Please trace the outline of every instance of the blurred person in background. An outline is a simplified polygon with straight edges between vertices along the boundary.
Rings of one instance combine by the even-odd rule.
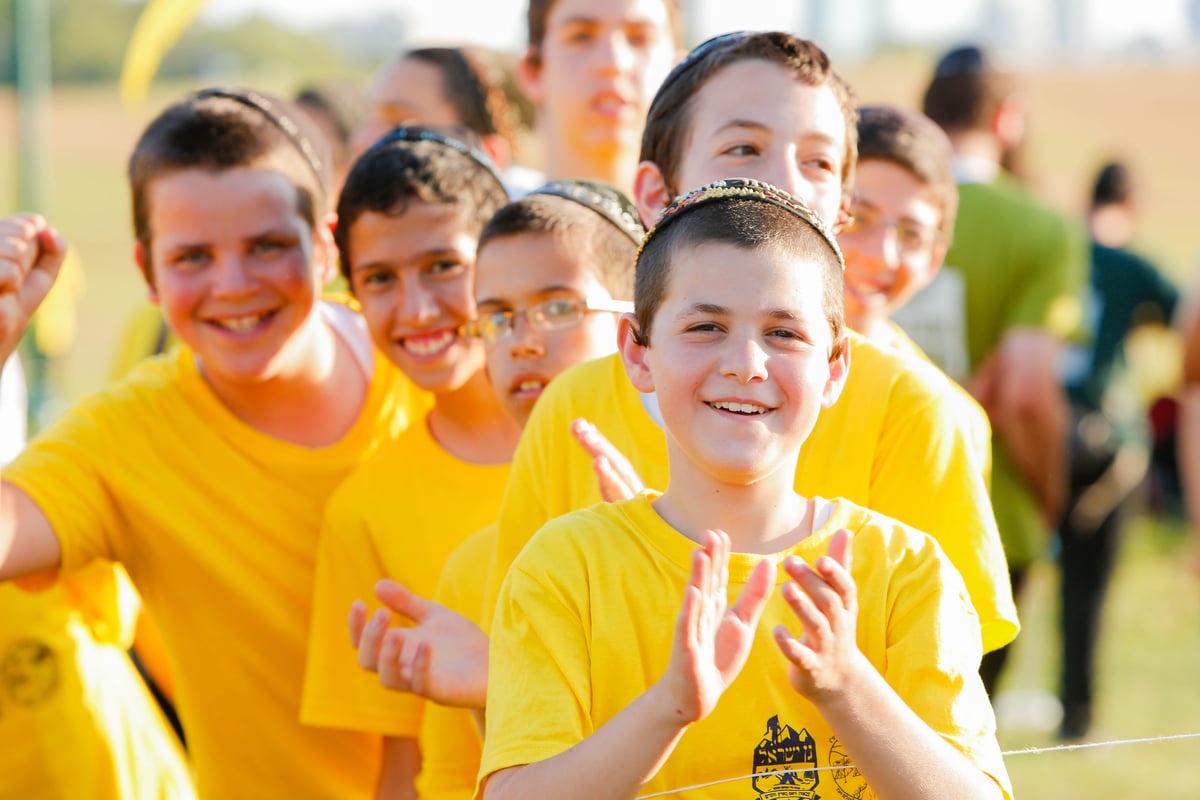
[[[1140,324],[1169,322],[1177,309],[1180,292],[1150,261],[1125,249],[1134,231],[1137,209],[1130,170],[1122,162],[1109,162],[1100,169],[1095,180],[1088,216],[1091,260],[1090,290],[1085,310],[1094,334],[1090,341],[1070,348],[1065,364],[1064,379],[1072,407],[1072,420],[1068,498],[1058,524],[1061,577],[1061,665],[1059,695],[1063,710],[1060,735],[1068,740],[1086,737],[1093,719],[1094,659],[1103,604],[1119,544],[1128,498],[1145,476],[1149,460],[1149,438],[1144,414],[1121,380],[1126,337]]]
[[[1046,552],[1050,529],[1059,519],[1067,496],[1067,452],[1070,412],[1061,377],[1064,346],[1080,331],[1082,291],[1086,280],[1086,241],[1082,227],[1039,203],[1002,167],[1006,155],[1019,147],[1024,137],[1025,109],[1014,76],[996,67],[993,58],[978,47],[969,45],[950,50],[938,61],[923,98],[923,111],[946,131],[952,145],[960,205],[952,243],[933,293],[924,292],[907,307],[908,319],[922,319],[923,325],[908,332],[933,360],[966,387],[987,412],[993,431],[992,499],[1009,566],[1014,595],[1018,595],[1028,568]],[[981,671],[989,691],[993,693],[1009,648],[985,654]]]

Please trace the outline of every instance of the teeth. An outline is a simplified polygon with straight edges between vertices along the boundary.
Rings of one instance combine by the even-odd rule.
[[[220,327],[235,333],[244,333],[250,331],[262,321],[266,316],[265,312],[264,314],[251,315],[213,320],[214,323]]]
[[[408,351],[419,356],[426,356],[435,354],[447,348],[456,337],[453,331],[444,331],[437,334],[415,337],[407,337],[402,340],[402,346]]]
[[[537,391],[543,389],[545,385],[541,380],[525,380],[520,382],[517,388],[518,392],[526,392]]]
[[[742,414],[760,414],[765,413],[767,409],[762,406],[747,403],[725,402],[715,402],[710,405],[716,408]]]

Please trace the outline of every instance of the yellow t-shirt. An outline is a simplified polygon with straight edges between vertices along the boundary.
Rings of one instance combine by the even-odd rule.
[[[80,799],[157,798],[187,800],[195,796],[187,766],[175,735],[166,723],[125,651],[131,639],[138,602],[121,568],[99,560],[79,570],[63,574],[55,585],[40,592],[26,592],[12,585],[0,584],[0,798]]]
[[[1010,642],[1019,630],[1004,553],[967,423],[962,421],[963,406],[948,378],[933,366],[851,333],[851,368],[840,400],[821,413],[799,456],[795,484],[797,492],[805,496],[842,497],[932,534],[962,574],[980,615],[985,652]],[[484,620],[489,623],[502,576],[525,543],[546,521],[601,500],[591,459],[569,434],[570,421],[580,416],[591,420],[628,458],[650,488],[667,486],[667,454],[664,434],[645,411],[639,394],[626,377],[620,356],[612,356],[572,368],[554,379],[536,405],[515,452],[512,477],[500,512],[496,554],[489,575]]]
[[[467,463],[446,452],[431,435],[427,424],[414,424],[399,440],[348,477],[331,498],[325,514],[319,550],[300,719],[308,724],[400,737],[417,737],[425,701],[417,695],[382,688],[376,675],[361,668],[347,635],[346,620],[352,602],[358,598],[377,608],[374,586],[382,577],[392,578],[426,599],[434,595],[443,564],[456,547],[473,532],[494,521],[509,474],[510,465],[480,465]]]
[[[299,703],[320,520],[328,497],[351,470],[405,430],[415,407],[427,408],[428,401],[386,360],[376,355],[369,392],[357,423],[337,444],[322,448],[307,448],[278,440],[246,425],[218,400],[201,376],[191,351],[184,349],[144,362],[122,381],[74,406],[5,470],[4,478],[29,494],[47,516],[59,540],[66,570],[103,557],[123,564],[160,627],[176,681],[176,703],[188,736],[198,792],[203,797],[371,797],[378,765],[378,749],[360,735],[303,727],[299,722]]]
[[[536,535],[511,567],[498,600],[492,639],[486,735],[481,775],[554,757],[593,733],[657,681],[665,671],[696,545],[664,522],[652,507],[653,491],[622,503],[597,505],[551,522]],[[1010,784],[995,736],[995,719],[978,673],[981,652],[978,620],[961,579],[932,538],[848,502],[836,500],[826,523],[787,551],[768,556],[777,562],[793,553],[811,564],[827,551],[829,538],[841,527],[854,532],[852,574],[858,589],[857,640],[863,653],[914,712],[1011,795]],[[689,728],[657,774],[638,793],[647,794],[772,770],[797,769],[798,775],[753,777],[706,788],[703,796],[715,800],[755,797],[873,797],[818,710],[787,683],[787,662],[771,635],[778,623],[798,631],[798,621],[777,588],[768,601],[746,665],[707,718]],[[761,555],[732,554],[729,571],[729,600],[736,599]],[[788,580],[780,568],[778,583]]]
[[[963,418],[968,427],[971,445],[975,449],[977,458],[983,466],[985,485],[990,486],[991,480],[992,452],[992,433],[989,420],[985,411],[963,386],[947,376],[950,383],[963,405]],[[920,346],[898,325],[889,319],[888,324],[892,338],[890,345],[901,352],[915,357],[931,365],[937,367]]]
[[[482,738],[472,712],[466,709],[449,707],[427,703],[419,737],[423,764],[416,785],[420,800],[471,800],[479,770],[482,747]],[[473,534],[454,551],[445,563],[435,596],[440,604],[478,622],[484,601],[484,580],[495,545],[496,525],[492,524]]]

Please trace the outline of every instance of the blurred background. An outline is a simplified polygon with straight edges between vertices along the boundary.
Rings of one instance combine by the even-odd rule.
[[[38,422],[49,421],[66,403],[105,384],[114,370],[119,332],[146,297],[134,264],[124,163],[141,128],[167,104],[202,85],[237,84],[289,95],[308,84],[339,85],[353,96],[388,57],[415,45],[469,43],[487,47],[510,66],[524,49],[524,0],[176,0],[157,3],[169,18],[157,36],[162,55],[123,96],[118,85],[134,29],[149,4],[138,0],[0,0],[0,214],[33,209],[48,215],[74,246],[72,268],[36,332],[38,349],[47,354]],[[1134,247],[1186,289],[1200,270],[1200,0],[684,0],[688,45],[732,28],[785,29],[815,40],[829,52],[863,103],[886,102],[916,107],[939,53],[963,41],[988,45],[1021,74],[1031,110],[1025,170],[1034,191],[1050,204],[1081,219],[1096,170],[1106,159],[1124,159],[1138,175],[1143,214]],[[1104,620],[1095,740],[1200,733],[1200,584],[1182,565],[1193,546],[1176,502],[1151,473],[1137,518],[1127,533]],[[1068,798],[1153,797],[1159,800],[1200,798],[1200,739],[1009,757],[1018,796]],[[1035,575],[1014,662],[1000,687],[1001,742],[1007,750],[1055,743],[1056,573],[1049,563]],[[1169,330],[1140,331],[1130,348],[1130,384],[1146,406],[1178,390],[1178,345]],[[540,156],[527,135],[517,160],[537,168]]]

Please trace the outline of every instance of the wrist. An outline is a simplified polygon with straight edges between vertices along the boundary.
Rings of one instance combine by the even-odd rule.
[[[658,726],[665,730],[681,732],[699,719],[689,704],[680,702],[676,695],[666,683],[664,678],[652,685],[642,696],[651,720]]]

